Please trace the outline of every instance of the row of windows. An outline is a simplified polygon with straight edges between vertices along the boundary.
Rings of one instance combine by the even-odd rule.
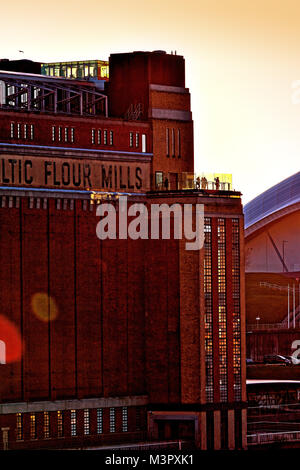
[[[23,413],[16,413],[16,440],[23,440],[24,436],[23,423]],[[48,411],[43,412],[43,437],[46,439],[50,438],[50,415]],[[57,437],[64,437],[64,411],[57,411]],[[77,436],[77,410],[70,410],[70,433],[73,437]],[[90,434],[90,409],[83,409],[83,430],[85,436]],[[109,429],[110,433],[116,432],[116,408],[109,408]],[[30,413],[30,439],[34,440],[37,438],[36,419],[36,413]],[[103,408],[97,408],[97,434],[103,434]],[[128,432],[128,407],[122,407],[122,432]],[[140,431],[140,410],[136,408],[136,429]]]
[[[225,219],[217,218],[218,244],[218,287],[219,309],[219,361],[220,383],[220,401],[227,401],[227,322],[226,299],[226,258],[225,239],[226,241],[225,223]]]
[[[239,219],[232,219],[232,273],[233,305],[233,359],[234,381],[234,390],[235,400],[241,400],[241,336],[240,313],[240,265],[239,242],[240,231],[239,230]]]
[[[205,303],[205,348],[206,356],[205,360],[206,366],[206,398],[207,402],[213,402],[213,338],[212,309],[212,235],[211,218],[205,218],[204,225],[205,236],[204,249],[204,281]]]
[[[22,123],[24,124],[11,122],[10,125],[10,137],[13,139],[18,139],[33,140],[34,138],[34,125],[32,124]]]
[[[100,145],[100,144],[107,145],[113,145],[113,132],[111,129],[109,132],[106,129],[102,131],[101,129],[97,129],[97,130],[93,128],[91,131],[91,140],[92,144],[96,144],[96,135],[97,137],[97,144]]]
[[[217,239],[218,243],[217,256],[218,263],[217,270],[218,312],[218,341],[219,345],[218,350],[220,397],[221,401],[226,401],[228,397],[227,385],[228,363],[227,350],[228,346],[227,341],[227,310],[226,287],[226,228],[225,219],[218,218],[217,221]],[[213,393],[215,384],[213,382],[213,312],[212,307],[213,303],[212,280],[212,218],[205,218],[204,227],[205,234],[204,247],[204,283],[205,305],[205,352],[206,374],[206,396],[207,402],[213,402]],[[234,383],[234,399],[238,402],[241,398],[241,336],[240,313],[240,265],[239,242],[239,219],[231,219],[232,227],[231,234],[232,240],[232,274],[233,328],[233,361]]]
[[[75,143],[75,128],[67,126],[57,126],[53,125],[51,128],[51,138],[52,142],[66,142]],[[12,122],[10,124],[10,137],[13,139],[26,139],[34,140],[34,125],[25,123],[24,124]],[[94,129],[91,130],[91,144],[106,145],[114,146],[114,132],[111,130]],[[139,148],[140,144],[140,134],[131,132],[129,134],[129,146]],[[141,138],[142,146],[142,151],[144,154],[147,150],[146,134],[142,134]]]
[[[73,143],[75,140],[75,129],[72,127],[52,126],[51,133],[52,142],[58,141],[59,142],[69,142]]]
[[[176,156],[181,159],[181,136],[180,129],[175,130],[177,129],[171,128],[173,129],[166,128],[166,156],[169,157],[171,156],[175,158]]]
[[[129,145],[132,149],[132,147],[139,148],[140,144],[140,134],[138,133],[129,132]],[[142,147],[142,151],[144,154],[147,150],[146,134],[142,134],[142,141],[141,139]]]

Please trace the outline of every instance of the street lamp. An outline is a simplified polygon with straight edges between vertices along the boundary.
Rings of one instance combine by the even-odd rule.
[[[258,328],[258,327],[260,319],[259,314],[256,318],[257,324],[257,330]]]

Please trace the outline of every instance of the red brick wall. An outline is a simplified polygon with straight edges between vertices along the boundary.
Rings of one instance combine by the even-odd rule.
[[[60,115],[25,113],[9,111],[0,111],[0,141],[17,144],[32,145],[42,145],[60,147],[95,149],[99,149],[113,151],[127,151],[142,152],[141,140],[141,134],[146,134],[147,138],[147,152],[152,152],[152,136],[149,124],[145,122],[128,122],[115,119],[64,116]],[[130,147],[129,142],[129,132],[140,133],[139,147]],[[24,140],[24,124],[34,124],[34,137],[31,141],[30,134],[30,129],[28,126],[28,137]],[[58,126],[62,126],[62,142],[58,141]],[[72,126],[75,129],[74,134],[74,142],[70,142],[70,130]],[[21,138],[17,138],[17,124],[21,123]],[[103,144],[103,132],[106,128],[107,132],[107,145]],[[11,138],[11,133],[10,124],[13,122],[15,126],[14,131],[15,138]],[[52,141],[52,126],[56,126],[56,134],[55,141]],[[101,144],[98,144],[98,139],[97,130],[101,128]],[[65,127],[69,128],[68,142],[65,141]],[[93,127],[96,131],[95,136],[95,144],[92,144],[92,131]],[[113,130],[113,145],[110,145],[110,136],[108,131]]]
[[[153,142],[153,157],[152,170],[153,174],[157,171],[182,173],[180,172],[194,172],[194,160],[193,137],[193,122],[187,122],[168,120],[161,120],[155,119],[152,124],[154,137]],[[172,155],[170,149],[170,155],[167,157],[167,142],[166,134],[168,128],[169,130],[169,147],[171,148],[171,139],[172,129],[174,129],[175,135],[175,155]],[[178,140],[177,131],[180,130],[180,153],[178,150]]]

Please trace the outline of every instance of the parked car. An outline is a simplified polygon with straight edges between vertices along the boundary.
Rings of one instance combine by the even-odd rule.
[[[291,365],[293,364],[291,358],[286,357],[281,355],[265,355],[264,358],[264,363],[269,364],[280,364]]]

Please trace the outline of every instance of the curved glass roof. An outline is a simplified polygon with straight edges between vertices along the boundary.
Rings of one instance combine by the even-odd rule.
[[[247,228],[255,223],[271,214],[300,201],[300,171],[262,193],[244,206],[245,224],[245,228]]]

